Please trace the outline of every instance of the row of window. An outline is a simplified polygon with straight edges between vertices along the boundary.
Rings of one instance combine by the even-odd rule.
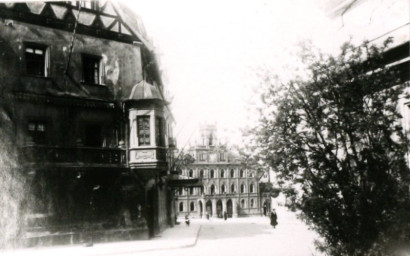
[[[197,208],[195,202],[190,202],[190,210],[191,212],[196,211]],[[256,204],[254,199],[250,199],[249,204],[249,208],[256,208]],[[179,210],[180,212],[184,212],[185,210],[185,204],[184,202],[180,202],[179,205]],[[241,199],[240,204],[241,208],[246,208],[246,201],[245,199]]]
[[[25,43],[25,66],[27,75],[42,77],[50,77],[50,49],[45,45],[38,44],[34,43]],[[105,82],[105,68],[104,63],[101,56],[97,56],[88,54],[82,54],[82,76],[84,84],[103,85]]]
[[[203,152],[199,153],[198,152],[199,157],[199,161],[208,161],[211,159],[208,159],[209,154],[205,153],[201,153]],[[219,161],[223,162],[226,161],[226,153],[222,152],[218,154]],[[216,159],[216,154],[215,157]]]
[[[219,177],[222,178],[235,178],[235,170],[233,169],[232,168],[229,172],[229,177],[228,175],[228,171],[223,169],[219,171]],[[217,171],[212,169],[209,172],[209,178],[217,178]],[[201,178],[205,178],[206,174],[205,170],[201,170],[203,169],[199,170],[199,173],[198,177]],[[196,176],[194,170],[191,169],[187,171],[187,176],[192,177]],[[245,170],[240,170],[239,173],[239,177],[244,178],[245,178]],[[253,172],[249,172],[249,177],[254,177],[254,173]]]
[[[226,185],[221,185],[220,190],[220,194],[229,193],[236,193],[236,188],[235,184],[231,184],[229,192],[227,189]],[[189,195],[196,195],[199,191],[200,195],[204,193],[204,191],[203,187],[199,189],[201,190],[200,191],[196,190],[195,189],[191,187],[188,191]],[[211,184],[213,185],[209,186],[208,191],[209,194],[213,195],[217,193],[215,185]],[[249,187],[249,193],[256,193],[254,184],[250,184]],[[240,189],[240,193],[246,193],[246,186],[243,184],[241,184]],[[181,187],[179,190],[179,195],[184,195],[183,190]]]

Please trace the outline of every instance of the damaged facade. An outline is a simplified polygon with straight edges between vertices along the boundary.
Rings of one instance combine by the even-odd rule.
[[[0,69],[1,109],[12,124],[14,145],[18,148],[20,166],[17,170],[27,177],[27,189],[35,202],[32,207],[22,204],[25,221],[24,230],[53,228],[62,232],[70,230],[71,234],[83,231],[85,226],[90,231],[124,228],[132,230],[133,237],[147,237],[174,223],[173,194],[167,186],[167,177],[171,156],[170,152],[173,118],[164,96],[164,87],[158,62],[151,44],[147,39],[141,21],[126,7],[114,1],[62,1],[54,2],[0,3],[0,40],[1,48]],[[71,235],[71,241],[82,238]]]

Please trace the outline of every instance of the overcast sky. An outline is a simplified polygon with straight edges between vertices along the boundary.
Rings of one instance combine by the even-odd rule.
[[[252,108],[252,88],[258,84],[257,74],[261,67],[266,67],[280,75],[290,71],[295,60],[294,56],[298,43],[310,40],[316,46],[326,52],[335,52],[341,44],[352,36],[353,42],[361,42],[365,39],[370,40],[409,22],[409,0],[367,0],[344,16],[343,23],[341,17],[335,18],[330,16],[325,4],[327,0],[251,0],[247,1],[197,0],[135,0],[126,2],[142,19],[149,35],[158,47],[161,60],[167,72],[167,86],[173,97],[173,112],[176,118],[175,134],[180,148],[184,146],[198,124],[205,122],[216,122],[223,135],[238,143],[239,128],[248,124],[254,114],[247,109]],[[408,40],[409,25],[393,33],[399,36],[398,41]]]

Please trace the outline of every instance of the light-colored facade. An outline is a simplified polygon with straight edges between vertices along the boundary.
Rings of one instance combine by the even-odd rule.
[[[202,126],[200,133],[201,142],[186,151],[193,156],[195,160],[193,163],[183,167],[181,171],[182,176],[193,179],[196,178],[202,181],[203,187],[192,187],[180,188],[177,195],[176,208],[179,216],[184,216],[188,214],[192,217],[204,218],[208,215],[211,217],[217,217],[222,218],[226,212],[227,217],[234,217],[256,215],[261,215],[261,209],[259,195],[259,187],[257,174],[255,170],[248,169],[241,163],[240,158],[236,156],[229,150],[227,146],[218,143],[216,135],[216,127],[212,125]]]

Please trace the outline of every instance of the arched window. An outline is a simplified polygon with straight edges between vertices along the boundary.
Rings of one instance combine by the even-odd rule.
[[[234,169],[231,169],[230,172],[230,177],[233,178],[234,178]]]
[[[244,170],[240,170],[240,177],[243,178],[244,176]]]
[[[183,195],[183,188],[179,188],[179,195]]]
[[[213,185],[211,185],[210,189],[211,195],[214,195],[215,193],[215,186]]]
[[[192,195],[194,194],[194,189],[195,188],[191,187],[189,189],[189,194]]]
[[[241,192],[241,193],[245,193],[245,185],[243,184],[242,183],[240,188]]]
[[[226,192],[226,188],[225,185],[221,185],[221,193],[225,193]]]
[[[195,202],[191,202],[190,205],[190,211],[194,211],[195,210],[194,203]]]
[[[201,195],[204,194],[204,189],[203,185],[200,189],[201,193]]]
[[[222,168],[221,173],[221,178],[224,178],[225,174],[225,172]]]
[[[233,183],[231,186],[231,193],[235,193],[235,186]]]
[[[200,178],[203,178],[204,176],[204,170],[201,169],[200,172]]]
[[[183,210],[184,206],[183,208],[183,202],[180,202],[179,207],[179,211],[182,212],[183,212],[184,208]]]
[[[193,170],[191,168],[189,171],[189,177],[193,177]]]
[[[252,184],[250,184],[250,188],[249,189],[250,193],[254,193],[254,185]]]
[[[210,174],[210,178],[214,178],[215,173],[213,169],[211,169]]]
[[[254,199],[251,199],[250,202],[250,208],[254,208]]]
[[[241,201],[241,208],[245,208],[245,201],[243,198]]]

